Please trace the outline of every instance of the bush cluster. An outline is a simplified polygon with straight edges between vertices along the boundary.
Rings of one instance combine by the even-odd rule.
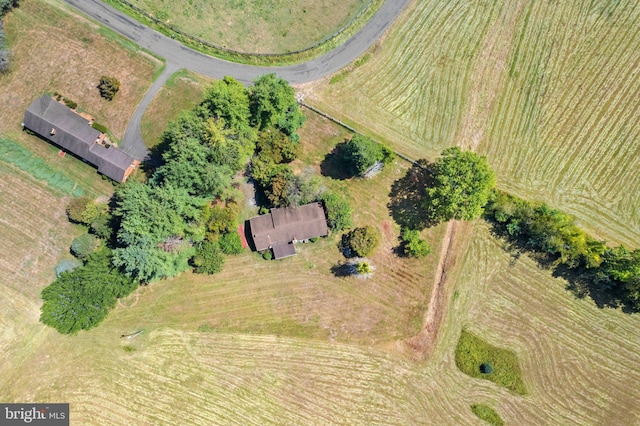
[[[77,103],[65,97],[63,101],[66,106],[72,109],[76,109],[78,105]]]
[[[103,125],[99,123],[95,122],[92,123],[92,128],[96,129],[97,130],[102,133],[107,133],[107,131],[108,129]]]
[[[101,97],[109,101],[113,100],[120,87],[120,82],[117,78],[108,76],[102,76],[99,83],[98,88]]]
[[[356,228],[344,234],[343,234],[340,245],[341,250],[346,257],[367,257],[379,246],[380,238],[378,231],[369,225],[365,226]]]
[[[431,248],[428,243],[424,240],[420,238],[420,231],[414,230],[408,228],[404,228],[401,230],[402,248],[403,252],[406,256],[413,257],[417,258],[424,257],[431,253]]]

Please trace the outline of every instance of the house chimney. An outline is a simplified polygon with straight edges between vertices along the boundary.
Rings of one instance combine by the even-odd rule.
[[[50,134],[50,135],[55,136],[56,134],[56,129],[54,128],[52,128]]]

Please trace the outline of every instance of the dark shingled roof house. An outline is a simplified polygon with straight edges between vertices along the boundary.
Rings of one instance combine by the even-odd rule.
[[[124,182],[132,171],[138,165],[139,161],[115,147],[106,147],[100,143],[103,138],[103,134],[92,127],[90,121],[76,113],[66,106],[47,95],[43,95],[31,103],[25,112],[23,126],[65,150],[72,153],[98,168],[98,172],[118,182]]]
[[[294,242],[327,235],[328,229],[323,206],[319,203],[312,203],[302,206],[296,207],[276,208],[272,209],[270,214],[254,217],[249,220],[250,232],[254,242],[256,250],[260,251],[272,248],[275,260],[296,254]]]

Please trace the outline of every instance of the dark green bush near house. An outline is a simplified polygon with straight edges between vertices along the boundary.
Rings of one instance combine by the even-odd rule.
[[[84,234],[74,239],[71,245],[70,250],[72,254],[76,257],[81,259],[86,257],[93,252],[97,247],[100,241],[94,235],[88,234]]]
[[[103,125],[96,122],[93,122],[92,125],[93,128],[101,132],[102,133],[106,133],[108,129]]]
[[[221,235],[218,243],[222,252],[228,255],[236,255],[242,253],[242,243],[240,235],[236,232],[232,232]]]
[[[460,338],[455,350],[455,359],[457,367],[464,373],[473,377],[488,380],[505,387],[516,394],[524,395],[526,391],[516,353],[511,351],[493,346],[487,342],[464,330],[463,329]],[[484,369],[485,373],[480,370],[482,365],[485,365]]]
[[[72,109],[78,108],[77,107],[77,103],[69,99],[65,98],[64,100],[64,104],[68,107]]]
[[[472,404],[471,407],[472,412],[479,418],[484,421],[493,426],[503,426],[504,422],[496,411],[492,408],[486,405],[482,404]]]
[[[109,101],[113,100],[114,97],[119,90],[120,84],[119,80],[117,78],[113,77],[106,76],[102,76],[99,83],[98,87],[101,97]]]
[[[337,193],[327,191],[320,196],[326,213],[329,227],[331,231],[336,232],[346,229],[352,226],[352,210],[349,204],[342,196]]]
[[[263,253],[262,254],[263,259],[266,260],[271,260],[273,256],[271,250],[268,250]]]
[[[367,257],[372,253],[379,244],[380,240],[379,233],[371,226],[368,225],[364,227],[355,228],[347,233],[343,234],[340,246],[339,246],[345,257]]]

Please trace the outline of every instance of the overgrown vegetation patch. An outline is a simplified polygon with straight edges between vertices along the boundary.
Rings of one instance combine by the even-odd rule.
[[[516,354],[512,351],[496,347],[463,329],[459,340],[455,350],[455,358],[457,367],[464,373],[473,377],[491,381],[510,390],[515,393],[522,395],[526,394],[525,386],[521,376],[521,371]]]
[[[0,160],[4,161],[13,165],[37,179],[46,181],[48,185],[66,194],[70,194],[74,196],[79,196],[83,195],[85,191],[72,180],[62,173],[57,171],[43,160],[35,155],[27,149],[8,139],[0,137]]]
[[[500,416],[494,409],[487,405],[483,404],[472,404],[471,407],[472,412],[479,418],[483,420],[489,424],[493,426],[502,426],[504,423]]]

